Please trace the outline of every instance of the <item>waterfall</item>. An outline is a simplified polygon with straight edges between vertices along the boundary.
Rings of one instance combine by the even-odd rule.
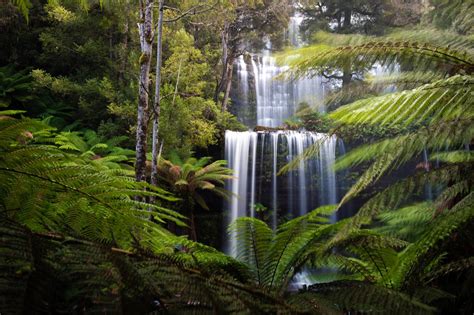
[[[304,18],[300,13],[296,11],[294,15],[290,17],[287,34],[287,39],[291,46],[296,47],[301,47],[304,43],[304,42],[301,37],[300,30],[300,26]]]
[[[234,178],[228,181],[226,188],[232,192],[232,196],[226,204],[226,226],[240,217],[246,216],[256,217],[265,221],[274,229],[285,220],[303,215],[321,205],[337,203],[338,199],[336,182],[337,176],[333,169],[337,147],[343,145],[335,136],[304,131],[244,132],[225,131],[225,158],[234,173]],[[259,53],[239,57],[236,61],[235,66],[237,77],[233,98],[234,112],[240,120],[250,127],[256,125],[268,127],[282,127],[286,120],[294,115],[302,102],[321,111],[326,111],[321,105],[325,94],[325,85],[319,76],[294,80],[276,78],[289,69],[284,65],[279,65],[271,52],[272,42],[264,37],[265,49]],[[277,176],[279,169],[317,143],[320,151],[314,158],[304,161],[300,161],[295,169],[281,176]],[[303,18],[296,13],[290,20],[289,27],[285,35],[288,43],[298,48],[304,44],[299,33],[299,28]],[[235,256],[237,251],[236,235],[230,234],[226,243],[226,252]]]
[[[266,219],[272,228],[276,228],[283,218],[301,216],[321,205],[337,202],[336,174],[332,168],[336,157],[336,147],[342,143],[335,137],[320,133],[289,131],[263,132],[240,132],[226,131],[225,138],[225,158],[228,162],[228,166],[234,171],[234,178],[228,182],[226,188],[232,192],[232,196],[226,205],[227,225],[242,216],[260,217]],[[303,153],[305,149],[317,143],[320,147],[319,154],[313,158],[306,161],[300,161],[297,168],[284,175],[277,176],[279,169],[297,156]],[[234,236],[230,234],[225,250],[231,255],[235,255],[237,244]],[[267,208],[265,215],[257,214],[254,207],[258,202]]]
[[[269,127],[278,127],[283,125],[285,120],[295,114],[300,104],[304,103],[325,112],[325,108],[322,105],[322,101],[326,92],[326,87],[320,76],[299,78],[298,80],[290,80],[277,77],[289,69],[287,66],[279,66],[274,57],[270,55],[268,51],[264,51],[262,55],[254,55],[251,59],[251,65],[255,89],[257,111],[256,116],[257,125]],[[242,75],[239,72],[242,67],[238,66],[237,72],[240,79]]]
[[[270,127],[278,127],[283,125],[286,120],[295,114],[301,104],[304,103],[325,112],[322,101],[326,92],[326,85],[320,76],[306,77],[293,80],[280,78],[282,74],[288,70],[288,66],[277,64],[276,58],[271,53],[272,42],[266,37],[264,49],[258,53],[250,54],[249,58],[239,57],[234,64],[237,78],[233,99],[239,106],[232,109],[242,122],[247,123],[251,121],[248,117],[242,117],[251,114],[255,115],[253,121],[256,125]],[[299,47],[303,45],[299,30],[303,17],[297,13],[290,19],[288,31],[286,32],[287,42],[294,47]],[[256,111],[252,112],[247,106],[255,106]],[[250,91],[249,87],[254,87],[254,91]],[[246,107],[245,114],[241,111]]]
[[[270,133],[271,138],[273,158],[272,175],[272,228],[276,230],[277,224],[278,209],[277,207],[278,201],[277,178],[278,166],[277,162],[278,154],[278,139],[279,133]]]
[[[274,57],[270,56],[268,51],[265,51],[263,56],[253,56],[252,61],[252,67],[255,83],[257,111],[257,125],[272,127],[277,127],[283,124],[284,120],[294,114],[293,104],[289,103],[291,86],[287,81],[274,79],[287,68],[278,66]]]
[[[252,132],[238,132],[226,131],[225,138],[225,158],[228,162],[228,166],[234,171],[234,178],[227,182],[226,188],[232,193],[231,199],[229,203],[229,210],[230,218],[229,223],[233,222],[236,218],[247,215],[247,210],[248,208],[246,202],[247,198],[248,172],[250,147],[252,142],[255,138]],[[236,254],[235,250],[237,246],[235,236],[231,234],[230,239],[230,254],[234,255]]]
[[[238,83],[240,91],[242,94],[242,100],[247,101],[249,96],[249,85],[248,74],[247,65],[246,63],[243,55],[241,55],[237,60],[237,75]]]

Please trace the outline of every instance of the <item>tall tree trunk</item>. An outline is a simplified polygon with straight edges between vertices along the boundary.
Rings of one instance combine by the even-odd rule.
[[[153,107],[154,115],[153,123],[152,146],[152,155],[151,178],[151,185],[158,185],[158,138],[159,129],[160,109],[160,95],[161,77],[162,55],[162,38],[163,16],[163,5],[164,0],[159,0],[159,13],[157,31],[157,42],[156,46],[157,50],[156,55],[156,68],[155,91]]]
[[[222,103],[222,110],[223,112],[227,111],[227,106],[230,94],[231,87],[233,74],[233,67],[234,59],[232,58],[228,58],[228,62],[226,68],[226,74],[225,78],[226,86],[224,97]]]
[[[351,28],[351,24],[352,10],[348,8],[344,9],[344,16],[343,29],[347,31],[348,30]]]
[[[218,85],[217,85],[214,97],[215,102],[218,103],[220,94],[226,87],[226,82],[228,58],[228,24],[226,23],[223,30],[221,34],[221,38],[222,56],[221,58],[222,66],[221,78]]]
[[[121,86],[124,84],[126,71],[128,62],[128,54],[129,46],[128,48],[129,32],[129,14],[125,15],[124,31],[124,35],[122,41],[122,47],[120,57],[120,69],[118,75],[118,80]],[[130,11],[130,1],[128,0],[126,2],[126,7],[127,11]]]
[[[352,79],[352,74],[351,67],[350,63],[348,63],[343,66],[343,70],[342,81],[343,87],[347,86],[351,83]]]
[[[149,76],[152,53],[153,31],[153,10],[154,0],[140,0],[140,21],[138,25],[140,40],[141,52],[140,61],[139,88],[138,92],[139,96],[137,114],[136,147],[136,152],[135,175],[137,181],[146,181],[146,164],[147,138],[149,114],[149,90],[150,84]]]

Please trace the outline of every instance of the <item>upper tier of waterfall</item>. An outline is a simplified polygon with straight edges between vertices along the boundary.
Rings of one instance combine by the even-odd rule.
[[[235,104],[234,112],[243,122],[251,127],[256,125],[268,127],[278,127],[283,125],[285,121],[296,113],[300,104],[304,103],[317,108],[321,111],[325,111],[322,101],[327,89],[327,85],[320,76],[308,77],[291,80],[278,77],[287,70],[287,66],[278,64],[275,57],[271,53],[271,42],[267,41],[267,46],[261,52],[247,55],[248,57],[240,56],[236,62],[236,81],[234,85],[233,100]],[[295,47],[301,46],[303,42],[299,33],[299,28],[303,18],[297,12],[290,20],[286,34],[288,42]]]

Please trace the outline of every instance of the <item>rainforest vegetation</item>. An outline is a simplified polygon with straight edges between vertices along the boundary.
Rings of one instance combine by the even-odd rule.
[[[183,0],[5,0],[0,3],[0,314],[474,314],[474,268],[474,2],[470,0]],[[303,91],[309,96],[303,101],[294,101]]]

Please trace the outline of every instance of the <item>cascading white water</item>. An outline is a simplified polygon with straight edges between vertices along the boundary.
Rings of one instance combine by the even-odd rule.
[[[266,48],[258,54],[254,54],[248,59],[241,57],[236,61],[236,69],[240,94],[238,94],[239,102],[249,104],[250,100],[249,98],[251,93],[246,92],[242,87],[255,86],[256,116],[256,125],[270,127],[278,127],[283,125],[285,120],[295,114],[300,104],[304,103],[325,112],[322,102],[325,94],[326,86],[320,76],[306,77],[293,80],[280,78],[281,74],[288,70],[288,67],[284,65],[278,65],[276,59],[271,53],[271,42],[266,38]],[[303,17],[296,13],[290,20],[288,31],[286,33],[288,42],[294,47],[299,47],[303,45],[299,30]],[[246,59],[249,64],[246,64]]]
[[[247,210],[248,208],[246,203],[248,190],[247,188],[248,182],[249,155],[252,142],[256,143],[256,138],[252,132],[237,133],[239,132],[226,131],[225,152],[225,157],[228,162],[228,166],[234,171],[234,178],[227,183],[227,189],[233,194],[229,203],[230,207],[230,222],[233,222],[236,218],[247,215]],[[235,256],[236,241],[235,236],[231,235],[229,239],[231,243],[229,248],[231,249],[230,254]]]
[[[242,94],[242,99],[247,100],[248,100],[249,94],[249,83],[247,65],[246,63],[243,55],[240,55],[237,61],[237,73],[239,85],[240,90]]]
[[[256,94],[257,114],[257,125],[271,127],[283,126],[285,120],[295,114],[300,104],[304,103],[324,111],[321,103],[324,96],[326,87],[320,76],[301,78],[297,80],[290,80],[277,78],[289,68],[286,66],[279,66],[274,57],[270,55],[268,51],[264,51],[261,56],[254,55],[251,60]],[[237,72],[242,67],[238,66]]]
[[[267,208],[266,215],[269,224],[275,229],[283,216],[295,217],[303,215],[321,205],[337,202],[337,196],[336,175],[333,169],[338,141],[335,136],[329,137],[325,134],[308,132],[287,131],[265,132],[239,132],[227,131],[225,135],[226,139],[225,156],[228,162],[228,166],[234,170],[234,178],[227,183],[227,189],[231,191],[233,195],[227,205],[227,225],[242,216],[249,216],[256,217],[255,208],[256,203],[261,204]],[[305,149],[317,142],[321,144],[318,156],[307,161],[301,161],[296,169],[281,176],[277,176],[279,169],[289,161],[302,154]],[[234,235],[230,234],[227,244],[227,253],[235,255],[237,244]],[[312,180],[317,177],[317,184]]]
[[[285,119],[291,116],[294,112],[294,106],[289,102],[290,98],[291,86],[285,80],[274,80],[277,76],[287,69],[277,66],[275,58],[270,55],[266,50],[262,56],[253,56],[252,61],[252,66],[255,84],[257,109],[257,125],[272,127],[276,127],[282,125]]]
[[[303,21],[304,17],[299,12],[295,12],[295,14],[291,17],[290,17],[287,34],[287,39],[291,46],[296,47],[301,47],[304,43],[304,42],[301,37],[300,30],[300,26]]]

